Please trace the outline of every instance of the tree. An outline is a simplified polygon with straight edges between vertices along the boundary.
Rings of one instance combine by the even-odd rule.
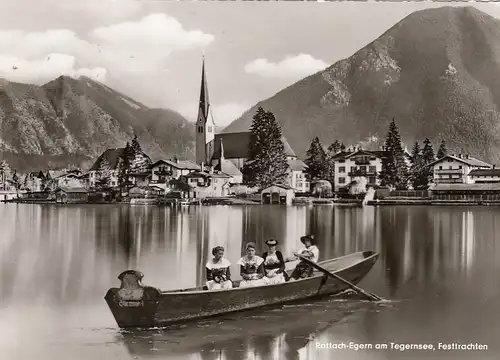
[[[16,170],[14,170],[14,174],[13,172],[11,179],[11,183],[14,187],[16,191],[19,190],[21,184],[20,183],[20,179],[18,175]]]
[[[337,140],[335,140],[330,146],[329,144],[328,150],[327,148],[329,154],[333,155],[341,151],[341,145],[339,141]]]
[[[4,160],[3,159],[0,163],[0,187],[4,190],[6,190],[7,186],[7,183],[10,176],[11,170],[9,164]]]
[[[104,158],[102,158],[99,164],[99,167],[97,173],[97,178],[95,183],[96,187],[101,188],[106,188],[110,186],[111,168],[111,166],[108,160]]]
[[[138,140],[138,138],[136,134],[135,134],[133,139],[132,140],[131,145],[132,151],[133,149],[134,154],[138,154],[142,153],[142,148]]]
[[[437,154],[437,158],[440,159],[446,156],[448,151],[446,147],[446,144],[444,139],[442,139]]]
[[[424,160],[422,155],[422,151],[417,140],[413,147],[412,152],[410,156],[411,163],[410,170],[410,180],[414,189],[417,190],[423,189],[427,189],[428,181],[427,183],[426,170]]]
[[[320,179],[324,179],[327,172],[327,155],[318,137],[314,137],[309,148],[306,153],[307,159],[306,157],[305,163],[307,166],[306,172],[309,176],[311,180]]]
[[[273,113],[266,111],[260,106],[253,118],[252,125],[250,129],[249,154],[248,160],[244,165],[242,170],[245,184],[252,186],[257,186],[264,188],[273,184],[284,182],[287,177],[288,168],[288,164],[284,149],[284,145],[282,141],[282,132],[281,128],[277,122]]]
[[[427,138],[424,141],[424,146],[422,152],[423,163],[425,164],[425,170],[423,176],[425,177],[426,181],[426,189],[428,184],[428,183],[432,181],[433,179],[433,168],[430,166],[426,166],[436,160],[433,148],[431,141]]]
[[[403,190],[407,189],[408,181],[408,170],[405,158],[405,153],[402,147],[400,134],[394,118],[393,118],[390,124],[385,143],[385,147],[386,153],[382,160],[382,169],[379,175],[381,181],[381,185],[384,186],[392,187],[398,190]]]
[[[129,174],[130,174],[132,162],[135,157],[134,151],[131,145],[127,142],[122,155],[119,160],[118,165],[118,186],[122,189],[125,187],[132,185],[129,179]]]

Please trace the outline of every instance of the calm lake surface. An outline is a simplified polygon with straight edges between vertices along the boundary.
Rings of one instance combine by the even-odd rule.
[[[77,205],[71,206],[12,204],[0,204],[0,353],[2,359],[32,360],[129,359],[299,359],[303,360],[352,359],[500,359],[500,281],[496,277],[500,272],[500,207],[335,207],[225,206],[170,208],[115,205]],[[287,255],[300,246],[299,237],[308,232],[316,234],[323,259],[368,249],[378,251],[381,259],[359,286],[392,301],[379,305],[350,298],[342,301],[334,298],[263,310],[257,310],[149,332],[127,332],[119,330],[103,298],[109,287],[119,286],[118,274],[129,267],[144,272],[144,283],[166,289],[196,286],[204,282],[204,266],[213,246],[224,245],[229,260],[234,264],[241,255],[245,242],[255,241],[262,251],[268,237],[279,238],[281,251]],[[354,344],[433,344],[437,350],[330,349],[326,347],[350,342]],[[487,345],[489,350],[438,350],[438,342]]]

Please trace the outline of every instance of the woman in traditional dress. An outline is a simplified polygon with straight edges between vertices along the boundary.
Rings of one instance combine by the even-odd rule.
[[[274,239],[270,239],[265,242],[268,247],[268,251],[263,253],[262,257],[264,261],[265,280],[267,285],[282,283],[286,281],[285,264],[284,258],[281,252],[276,249],[278,241]]]
[[[224,253],[224,248],[221,246],[217,246],[212,249],[212,254],[214,257],[207,262],[206,267],[206,277],[207,281],[206,284],[209,290],[231,289],[233,287],[231,279],[230,268],[231,264],[228,260],[223,257]]]
[[[260,286],[266,284],[264,279],[263,279],[265,275],[263,266],[264,260],[262,257],[255,255],[256,251],[255,243],[250,242],[245,247],[247,254],[239,259],[238,263],[240,266],[240,273],[243,279],[241,281],[239,287],[243,287]]]
[[[311,235],[301,236],[301,241],[304,245],[304,247],[300,249],[293,255],[297,257],[301,256],[305,258],[314,263],[317,263],[319,256],[319,250],[315,243],[316,243],[314,237]],[[313,267],[304,261],[300,261],[295,268],[290,277],[291,279],[295,280],[312,276],[314,271]]]

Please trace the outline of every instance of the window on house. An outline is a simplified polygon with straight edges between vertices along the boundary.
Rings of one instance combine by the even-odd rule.
[[[340,184],[344,184],[345,182],[345,177],[339,177],[338,179]]]
[[[212,132],[213,128],[212,126],[208,126],[208,132]]]
[[[339,173],[345,173],[345,166],[341,166],[340,168],[339,166]]]
[[[198,126],[198,133],[203,133],[203,126]]]
[[[369,166],[369,172],[376,172],[376,166]]]
[[[462,166],[460,164],[459,169],[462,169]]]
[[[441,166],[439,166],[439,170],[442,170],[444,168]]]

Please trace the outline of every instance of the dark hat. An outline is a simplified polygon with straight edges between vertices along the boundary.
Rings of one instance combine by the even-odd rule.
[[[250,249],[248,248],[253,248],[255,251],[256,247],[255,243],[251,242],[250,242],[246,244],[245,249],[246,250]]]
[[[315,243],[316,243],[313,235],[307,234],[309,235],[302,236],[300,239],[301,242],[304,243],[305,243],[306,240],[309,240],[311,244],[311,245],[315,245]]]
[[[265,241],[265,244],[269,246],[274,246],[278,244],[278,241],[275,239],[269,239]]]
[[[220,246],[217,246],[213,248],[212,251],[212,255],[214,255],[214,257],[219,250],[220,250],[224,251],[224,247]]]

